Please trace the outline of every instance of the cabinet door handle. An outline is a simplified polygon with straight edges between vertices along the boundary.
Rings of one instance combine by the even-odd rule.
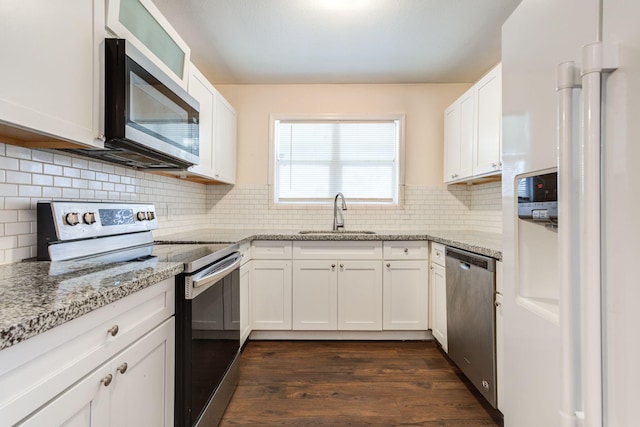
[[[124,374],[127,370],[128,369],[128,365],[126,362],[122,364],[117,368],[117,370],[120,374]]]
[[[110,335],[114,337],[118,334],[119,330],[119,328],[117,324],[113,326],[107,331]]]
[[[344,268],[344,264],[340,264],[340,268],[343,269]]]
[[[390,268],[391,266],[390,262],[389,264],[388,262],[386,265],[387,268]]]
[[[113,378],[112,374],[108,374],[108,375],[103,378],[102,378],[100,382],[106,387],[108,387],[111,383]]]

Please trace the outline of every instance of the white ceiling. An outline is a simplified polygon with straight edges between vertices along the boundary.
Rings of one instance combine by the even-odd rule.
[[[500,34],[502,24],[522,0],[152,0],[192,49],[191,59],[214,84],[231,83],[428,83],[473,82],[500,60]]]

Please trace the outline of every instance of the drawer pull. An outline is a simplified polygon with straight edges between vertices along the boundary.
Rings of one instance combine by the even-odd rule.
[[[114,325],[107,331],[110,335],[114,337],[118,334],[119,330],[119,329],[118,325]]]
[[[408,248],[404,248],[404,253],[407,254],[409,253],[409,249]]]
[[[108,374],[108,375],[101,379],[101,383],[106,387],[108,387],[111,383],[113,378],[112,374]]]
[[[391,266],[390,262],[389,264],[388,262],[386,265],[387,268],[390,268]]]
[[[117,368],[117,370],[120,374],[124,374],[127,370],[128,368],[128,364],[125,362]]]

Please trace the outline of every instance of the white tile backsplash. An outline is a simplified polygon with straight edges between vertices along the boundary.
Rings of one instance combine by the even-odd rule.
[[[370,229],[406,230],[420,228],[431,230],[464,229],[491,232],[501,232],[501,189],[500,182],[470,186],[426,186],[408,185],[405,189],[404,207],[350,205],[347,197],[348,210],[343,213],[347,229],[355,230]],[[269,189],[267,185],[211,185],[207,189],[208,220],[212,226],[225,228],[248,229],[273,229],[290,230],[313,229],[328,229],[332,226],[333,212],[332,205],[275,205],[270,202]]]
[[[35,205],[40,200],[69,199],[74,200],[142,202],[155,204],[160,228],[153,233],[156,237],[210,226],[218,228],[291,230],[312,229],[327,229],[332,226],[332,205],[298,205],[281,207],[269,202],[269,187],[265,185],[206,185],[144,172],[54,151],[29,149],[0,143],[0,263],[9,263],[35,256],[36,224]],[[501,184],[497,182],[471,186],[445,186],[409,185],[405,187],[404,207],[349,205],[348,211],[343,212],[347,229],[405,230],[410,229],[441,230],[454,229],[501,232]]]
[[[9,263],[36,256],[36,203],[41,200],[65,199],[95,201],[120,201],[154,203],[157,210],[160,228],[155,235],[159,236],[178,231],[197,229],[206,224],[206,185],[148,173],[52,151],[31,149],[0,143],[0,263]]]

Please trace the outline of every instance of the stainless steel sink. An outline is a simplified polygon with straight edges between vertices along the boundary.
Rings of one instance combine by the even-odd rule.
[[[370,234],[368,235],[377,234],[373,231],[351,230],[341,230],[337,231],[327,230],[303,230],[305,231],[300,231],[299,234]]]

